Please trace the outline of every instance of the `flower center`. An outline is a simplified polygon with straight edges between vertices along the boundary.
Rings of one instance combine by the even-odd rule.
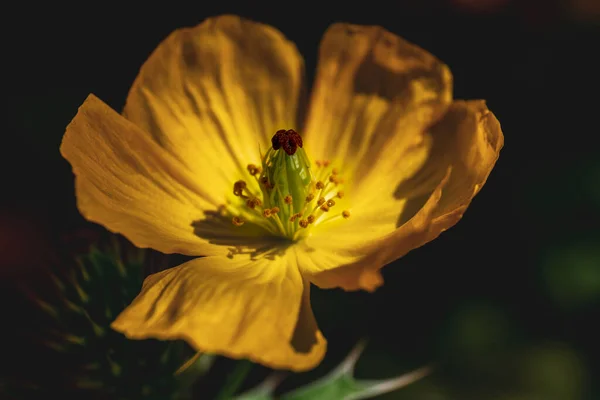
[[[333,167],[329,161],[316,161],[316,170],[311,169],[311,164],[303,148],[303,143],[299,134],[292,129],[277,131],[271,140],[272,146],[262,157],[262,167],[250,163],[247,168],[249,174],[255,182],[240,180],[234,183],[233,194],[240,199],[222,207],[223,211],[231,215],[233,225],[240,226],[246,223],[251,223],[262,227],[272,234],[293,240],[297,240],[307,236],[313,227],[323,223],[341,218],[347,219],[351,216],[349,210],[339,210],[335,203],[344,197],[343,187],[344,181],[337,169]]]

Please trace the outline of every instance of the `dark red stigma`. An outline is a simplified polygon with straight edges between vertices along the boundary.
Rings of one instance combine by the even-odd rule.
[[[273,149],[277,150],[281,148],[289,155],[294,155],[298,147],[302,148],[303,144],[301,136],[293,129],[288,130],[278,130],[272,138],[271,140]]]

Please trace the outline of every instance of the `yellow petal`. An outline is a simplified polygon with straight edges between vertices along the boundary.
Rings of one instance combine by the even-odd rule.
[[[394,193],[398,200],[395,216],[392,201],[381,200],[381,213],[386,217],[371,220],[360,218],[360,209],[352,212],[359,215],[353,225],[339,225],[337,230],[319,232],[304,243],[313,251],[306,250],[306,256],[301,265],[305,274],[320,287],[341,287],[348,290],[364,289],[373,290],[384,283],[378,270],[383,266],[434,239],[441,233],[458,222],[473,198],[483,186],[497,159],[504,140],[499,122],[482,101],[458,101],[453,103],[446,114],[430,131],[433,144],[428,162],[412,177],[399,183]],[[408,207],[413,209],[407,218],[401,215]],[[386,229],[390,230],[390,234],[385,234]]]
[[[236,255],[231,258],[223,257],[207,257],[190,261],[180,266],[150,276],[145,280],[141,293],[113,324],[113,328],[132,338],[184,339],[199,351],[221,354],[233,358],[245,358],[275,368],[299,371],[310,369],[318,364],[324,355],[326,348],[326,342],[316,325],[310,306],[309,294],[310,283],[304,282],[297,267],[295,252],[293,248],[282,254],[254,259],[246,255]]]
[[[191,255],[216,254],[227,254],[227,248],[211,244],[195,235],[192,223],[205,217],[203,210],[215,208],[218,204],[218,198],[210,191],[210,187],[201,187],[197,178],[189,174],[181,163],[152,140],[149,135],[117,113],[95,96],[89,95],[66,130],[60,149],[61,153],[71,164],[76,178],[75,184],[78,208],[85,218],[103,225],[112,232],[123,234],[138,247],[155,249],[165,253],[179,253]]]
[[[300,92],[303,87],[303,61],[294,44],[290,42],[278,31],[272,27],[229,15],[207,19],[196,27],[177,30],[162,42],[144,64],[129,93],[123,115],[148,132],[208,188],[223,195],[230,192],[234,181],[247,176],[245,170],[248,163],[260,164],[259,145],[264,153],[270,145],[270,139],[277,130],[297,127],[297,112]]]
[[[427,127],[443,115],[452,98],[452,77],[448,68],[429,53],[380,27],[334,24],[325,34],[321,44],[317,75],[312,95],[304,137],[305,146],[314,160],[328,159],[339,162],[345,175],[351,177],[354,184],[359,186],[372,170],[379,175],[396,174],[418,164],[418,160],[424,160],[423,135]],[[422,152],[415,152],[414,147],[420,147]]]
[[[504,143],[504,137],[499,122],[492,112],[487,109],[485,101],[481,100],[474,101],[455,101],[442,120],[431,129],[433,137],[447,137],[448,132],[453,132],[456,136],[448,141],[447,145],[440,140],[439,152],[443,154],[449,154],[448,147],[453,145],[451,154],[454,156],[448,160],[454,170],[437,208],[435,216],[439,217],[456,211],[466,209],[475,195],[481,190],[498,158]]]

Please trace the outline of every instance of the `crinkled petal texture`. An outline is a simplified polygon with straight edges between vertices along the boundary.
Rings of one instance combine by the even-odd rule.
[[[305,146],[314,160],[328,159],[339,164],[354,186],[363,186],[375,177],[397,180],[410,175],[426,158],[427,143],[424,139],[425,130],[443,115],[452,100],[452,77],[448,68],[427,52],[380,27],[343,24],[333,24],[325,34],[320,47],[318,70],[310,102],[304,137]],[[381,180],[373,182],[372,189],[383,189]],[[369,192],[364,189],[362,195]]]
[[[150,247],[166,253],[209,256],[148,277],[139,296],[114,322],[114,328],[133,338],[185,339],[199,350],[246,358],[274,367],[299,371],[309,369],[319,363],[325,353],[326,343],[316,324],[310,305],[310,284],[301,276],[297,262],[299,256],[294,248],[264,250],[271,245],[254,230],[236,227],[213,212],[225,199],[249,162],[259,163],[259,145],[265,150],[271,134],[282,127],[295,128],[299,97],[302,86],[303,62],[294,47],[276,29],[230,16],[208,19],[198,27],[176,31],[159,46],[142,68],[130,92],[122,117],[93,95],[88,97],[67,129],[61,147],[61,154],[71,163],[75,175],[78,206],[84,217],[126,237],[139,247]]]
[[[312,368],[323,358],[326,344],[315,323],[309,300],[309,280],[320,286],[372,290],[381,284],[380,267],[437,237],[439,233],[456,223],[491,171],[503,142],[499,124],[481,101],[452,103],[452,79],[447,67],[425,51],[380,28],[335,24],[325,34],[305,132],[305,147],[314,160],[329,159],[343,168],[349,186],[345,200],[351,205],[351,219],[320,224],[311,236],[284,249],[270,244],[260,233],[245,226],[236,229],[214,212],[231,191],[233,182],[243,176],[247,163],[259,163],[259,149],[267,150],[270,136],[279,129],[297,128],[302,92],[303,62],[294,45],[271,27],[230,16],[209,19],[195,28],[178,30],[161,43],[141,69],[127,100],[123,117],[91,94],[66,131],[60,151],[74,169],[79,210],[85,217],[129,238],[138,247],[150,247],[166,253],[209,256],[148,277],[139,296],[116,320],[112,326],[132,338],[184,339],[200,351],[247,358],[274,367],[299,371]]]
[[[348,221],[326,224],[300,245],[305,251],[301,269],[313,282],[322,287],[341,287],[348,290],[364,289],[373,290],[383,283],[379,270],[384,265],[435,238],[458,221],[473,197],[481,188],[495,163],[503,143],[503,136],[498,122],[482,101],[451,103],[452,79],[447,67],[423,50],[380,28],[337,24],[329,29],[322,41],[318,73],[310,106],[307,127],[306,147],[317,152],[317,157],[337,162],[349,174],[352,185],[348,190],[352,217]]]
[[[60,151],[73,166],[79,209],[85,217],[125,236],[139,247],[150,247],[166,253],[180,253],[190,255],[215,255],[228,253],[224,245],[241,247],[254,245],[262,231],[248,228],[234,230],[232,225],[213,217],[217,208],[231,195],[233,182],[243,176],[247,163],[259,163],[259,146],[266,150],[271,134],[282,127],[294,127],[303,80],[303,61],[293,44],[274,28],[232,16],[211,18],[194,28],[177,30],[161,43],[143,66],[130,91],[123,114],[130,122],[119,116],[93,95],[88,98],[67,130]]]
[[[296,128],[300,95],[304,90],[303,82],[304,68],[303,60],[293,43],[287,41],[281,33],[272,27],[227,15],[208,19],[196,27],[177,30],[162,42],[144,64],[129,93],[124,111],[125,116],[151,135],[155,141],[174,157],[207,188],[221,196],[231,191],[233,182],[243,176],[248,163],[260,164],[260,149],[266,153],[272,135],[279,129]]]
[[[103,225],[112,232],[123,234],[138,247],[155,249],[167,253],[179,253],[192,255],[211,254],[226,254],[227,250],[209,243],[194,234],[192,222],[203,217],[203,210],[217,207],[217,199],[169,153],[138,127],[114,111],[94,95],[89,95],[67,128],[60,149],[62,155],[71,163],[76,179],[75,184],[78,208],[85,218]]]
[[[180,266],[150,276],[145,280],[141,293],[113,324],[113,328],[132,338],[184,339],[199,351],[217,353],[236,358],[246,358],[275,368],[299,371],[310,369],[320,362],[325,353],[326,343],[316,325],[309,301],[309,283],[303,280],[296,263],[297,257],[293,248],[272,257],[264,257],[254,260],[249,256],[237,255],[233,258],[221,257],[207,257],[192,260]]]

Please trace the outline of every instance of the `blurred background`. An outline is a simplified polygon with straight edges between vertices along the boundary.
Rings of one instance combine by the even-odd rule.
[[[600,399],[600,153],[597,146],[600,79],[600,0],[424,0],[387,3],[360,2],[353,6],[286,2],[273,6],[199,2],[192,6],[169,3],[114,7],[98,3],[61,9],[57,7],[13,11],[4,27],[2,98],[8,106],[0,149],[0,305],[3,354],[0,364],[0,387],[14,377],[39,385],[76,366],[62,356],[57,360],[38,348],[46,327],[22,295],[24,288],[41,296],[55,296],[48,270],[67,274],[74,263],[70,257],[104,236],[102,229],[83,220],[76,210],[71,169],[57,151],[66,126],[90,91],[119,111],[139,68],[157,44],[176,28],[194,25],[214,14],[233,13],[275,26],[296,44],[305,58],[309,79],[313,76],[320,37],[333,21],[380,25],[424,48],[445,62],[454,73],[455,99],[485,99],[502,124],[506,143],[496,167],[460,223],[437,239],[384,269],[385,285],[373,294],[313,290],[313,309],[330,345],[326,360],[317,370],[287,378],[281,388],[291,389],[321,376],[339,363],[360,338],[370,339],[356,369],[358,377],[379,379],[394,376],[435,361],[439,367],[432,376],[380,399],[473,400],[561,400]],[[196,398],[209,398],[234,364],[224,359],[216,363],[209,383],[194,389]],[[254,367],[244,387],[263,380],[267,369]],[[152,253],[146,256],[154,266],[177,262]]]

